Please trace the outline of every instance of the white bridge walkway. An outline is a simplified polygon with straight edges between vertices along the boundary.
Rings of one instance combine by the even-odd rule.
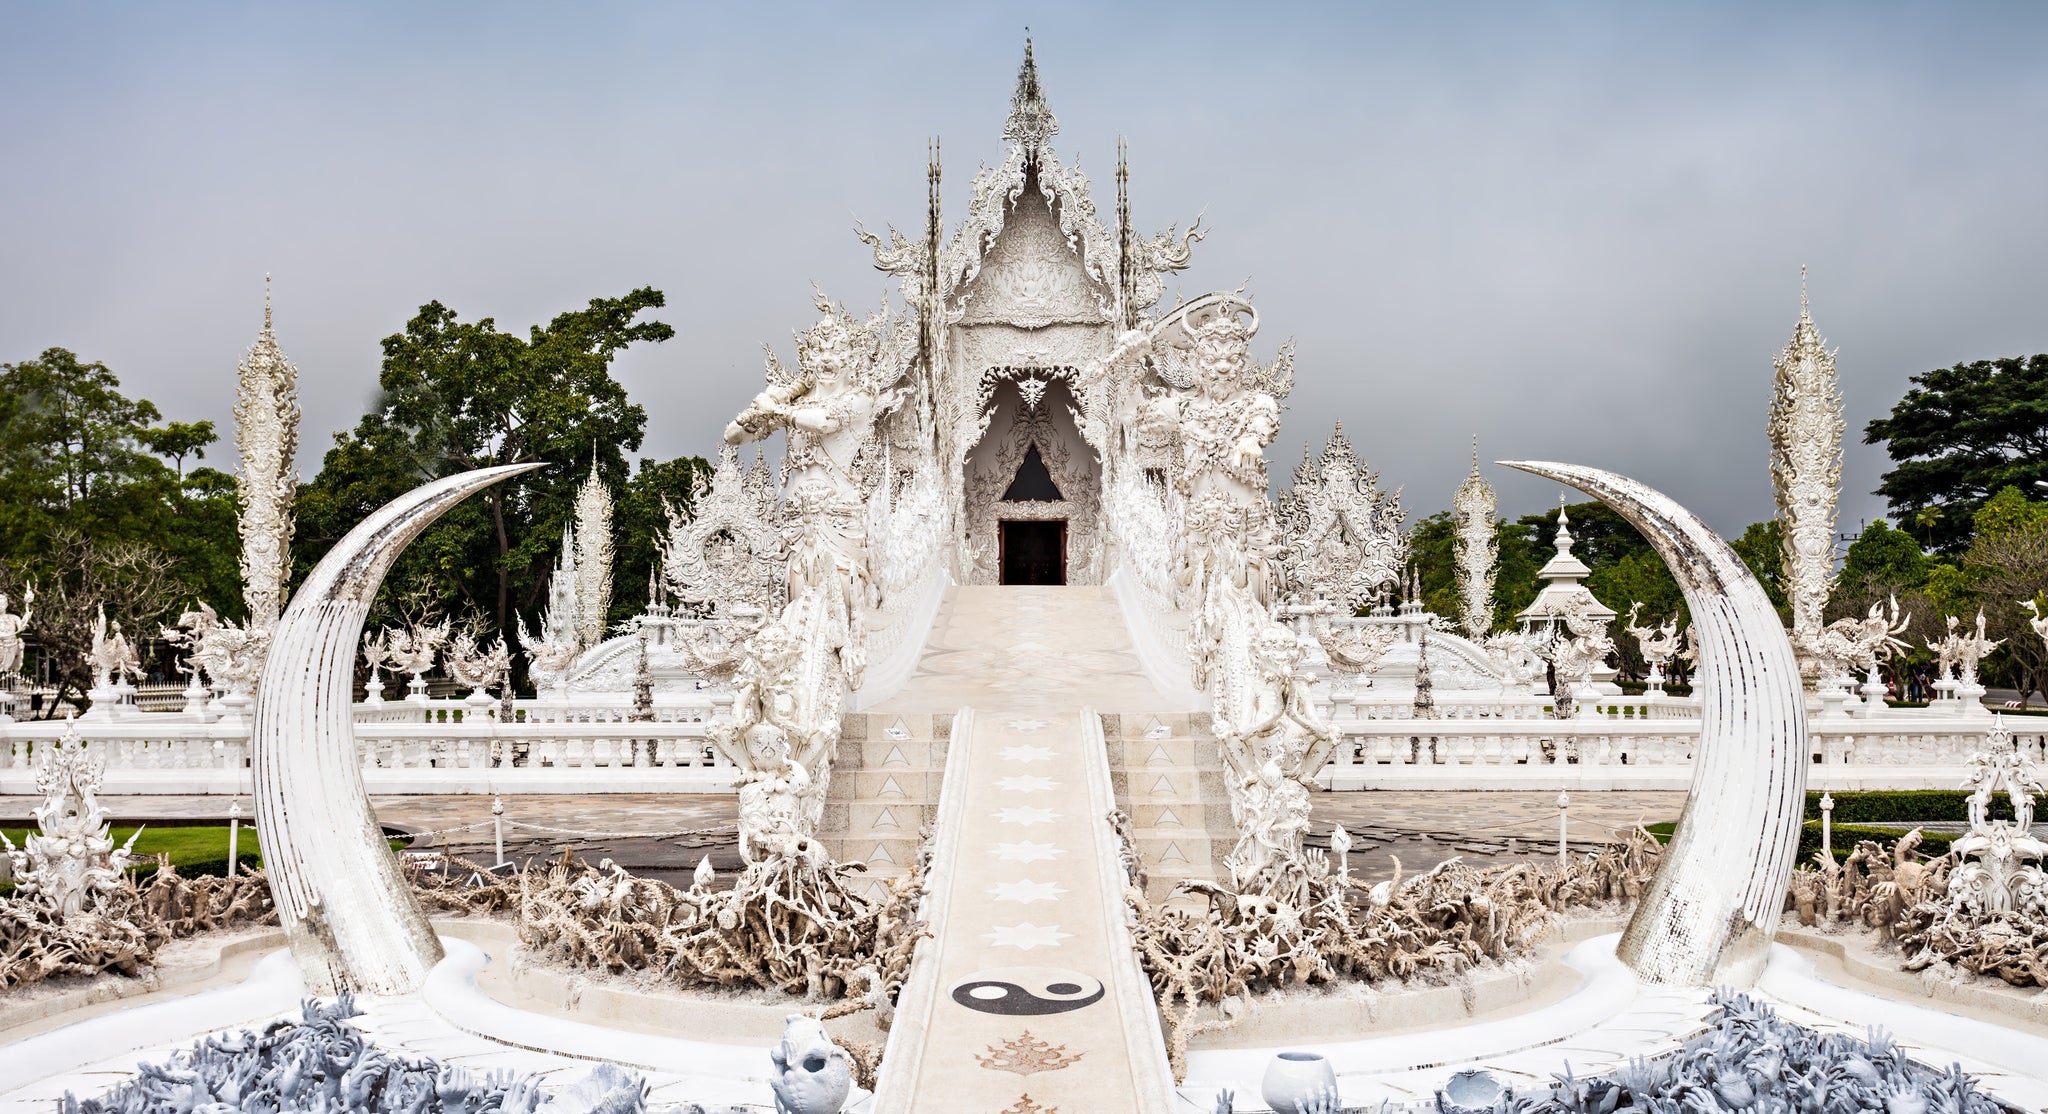
[[[1168,707],[1140,671],[1115,602],[1100,588],[964,587],[954,590],[935,624],[917,674],[903,692],[874,711],[937,712],[959,708],[940,794],[932,890],[926,904],[935,937],[921,946],[900,1002],[876,1095],[877,1114],[995,1114],[1006,1111],[1076,1114],[1093,1111],[1164,1112],[1174,1092],[1152,997],[1132,950],[1121,896],[1125,885],[1116,834],[1106,818],[1115,803],[1098,710],[1122,712],[1161,711]]]

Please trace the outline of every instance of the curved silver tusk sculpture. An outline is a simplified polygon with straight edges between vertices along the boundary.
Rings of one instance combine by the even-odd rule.
[[[1694,690],[1701,700],[1702,723],[1693,781],[1673,839],[1622,937],[1617,955],[1638,977],[1651,982],[1695,986],[1752,984],[1761,973],[1779,917],[1797,850],[1807,775],[1808,749],[1805,701],[1798,665],[1782,623],[1753,575],[1727,544],[1692,513],[1658,491],[1615,473],[1562,463],[1506,461],[1502,464],[1577,487],[1608,505],[1643,533],[1658,551],[1682,588],[1700,644]]]
[[[307,577],[274,627],[255,703],[252,748],[256,814],[272,896],[309,990],[326,996],[344,991],[394,995],[415,990],[444,953],[375,821],[363,783],[352,721],[353,668],[363,624],[384,576],[403,549],[447,510],[471,494],[502,479],[542,466],[528,463],[472,471],[425,484],[377,511],[340,541]]]

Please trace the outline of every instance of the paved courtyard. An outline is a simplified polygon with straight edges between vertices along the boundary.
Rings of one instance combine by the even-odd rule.
[[[1372,882],[1392,875],[1392,855],[1398,855],[1404,874],[1423,870],[1455,855],[1470,861],[1554,855],[1557,830],[1556,794],[1547,792],[1400,791],[1315,793],[1310,845],[1326,848],[1331,825],[1342,824],[1353,838],[1353,874]],[[737,798],[719,794],[506,795],[506,856],[513,861],[560,856],[565,850],[592,862],[608,858],[637,873],[686,886],[701,857],[709,854],[723,882],[740,867],[733,827]],[[373,797],[379,821],[396,830],[424,834],[416,846],[482,859],[492,852],[491,797],[480,795]],[[1634,824],[1676,820],[1685,794],[1660,791],[1576,792],[1569,797],[1570,834],[1573,845],[1612,841]],[[227,799],[203,796],[127,796],[101,799],[117,824],[226,822]],[[33,798],[0,797],[0,821],[27,823]],[[472,825],[484,825],[454,834],[432,834]],[[243,798],[244,817],[254,814],[252,804]],[[562,831],[538,831],[521,825],[533,825]]]

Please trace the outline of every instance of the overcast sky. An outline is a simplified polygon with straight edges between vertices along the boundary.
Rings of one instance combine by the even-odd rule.
[[[950,219],[960,216],[976,163],[994,160],[1027,22],[1066,161],[1080,160],[1110,213],[1115,138],[1129,137],[1135,220],[1147,230],[1203,214],[1213,232],[1180,282],[1187,295],[1248,281],[1265,323],[1260,354],[1293,336],[1300,374],[1274,460],[1280,476],[1337,416],[1414,516],[1447,506],[1476,432],[1486,458],[1548,458],[1615,468],[1668,491],[1727,533],[1772,513],[1763,427],[1774,354],[1796,322],[1800,264],[1809,264],[1813,315],[1839,355],[1850,429],[1843,528],[1880,512],[1881,451],[1859,444],[1862,424],[1889,409],[1913,374],[1960,361],[2048,350],[2042,260],[2048,257],[2048,10],[2036,5],[1395,5],[854,5],[54,5],[4,2],[0,24],[0,362],[61,345],[101,361],[172,418],[230,421],[235,365],[260,325],[263,273],[274,273],[278,337],[301,371],[303,473],[373,399],[380,340],[431,298],[512,329],[644,284],[665,290],[677,339],[626,356],[617,373],[649,413],[647,453],[711,453],[719,429],[759,385],[760,347],[809,322],[811,283],[863,310],[885,290],[851,224],[922,226],[926,137],[944,138]],[[1548,506],[1555,488],[1489,467],[1509,516]]]

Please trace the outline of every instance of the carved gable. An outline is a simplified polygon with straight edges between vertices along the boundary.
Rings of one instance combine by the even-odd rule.
[[[1069,244],[1040,190],[1026,187],[981,265],[980,272],[965,291],[959,324],[1003,324],[1033,330],[1054,324],[1101,324],[1106,319],[1109,300],[1088,275],[1078,250]]]

